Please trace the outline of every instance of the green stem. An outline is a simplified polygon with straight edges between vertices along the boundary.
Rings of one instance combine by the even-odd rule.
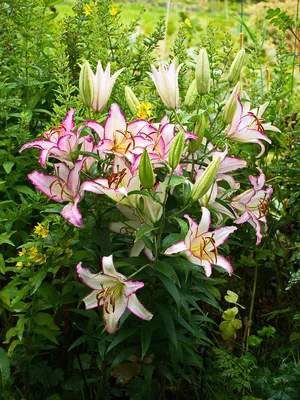
[[[252,293],[250,309],[249,313],[249,317],[247,333],[246,339],[247,338],[249,337],[252,323],[252,318],[254,307],[255,295],[256,293],[257,283],[258,267],[256,263],[254,275],[254,279]],[[246,348],[246,352],[248,352],[249,346],[248,342],[247,341]]]
[[[151,264],[147,264],[145,265],[139,269],[129,276],[128,275],[127,280],[130,280],[131,279],[145,268]]]

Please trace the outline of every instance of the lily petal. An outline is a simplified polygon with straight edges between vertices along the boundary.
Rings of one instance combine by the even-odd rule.
[[[127,306],[130,311],[138,317],[144,320],[148,320],[149,322],[153,316],[153,314],[146,309],[140,302],[137,298],[135,294],[131,295],[128,302],[128,306]]]

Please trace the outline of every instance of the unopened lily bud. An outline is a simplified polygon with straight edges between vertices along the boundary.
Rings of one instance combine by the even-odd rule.
[[[171,146],[169,154],[169,164],[173,171],[174,170],[175,170],[178,165],[184,149],[184,142],[185,136],[183,130],[176,135],[176,136]]]
[[[189,152],[192,153],[196,151],[200,148],[204,137],[206,125],[206,122],[204,114],[200,114],[195,126],[194,133],[198,138],[198,140],[190,140],[189,145]]]
[[[221,159],[218,157],[210,163],[204,171],[202,175],[200,177],[195,183],[192,189],[191,194],[191,198],[194,202],[195,201],[199,200],[201,197],[205,195],[214,183],[219,169]]]
[[[235,96],[236,95],[238,95],[240,99],[242,92],[242,84],[238,81],[236,85],[233,90],[233,91],[230,96],[226,103],[224,108],[222,117],[225,124],[227,125],[231,123],[237,108],[237,100]]]
[[[93,91],[94,93],[93,84],[93,77],[94,75],[91,69],[90,65],[88,61],[85,61],[81,69],[80,75],[79,78],[79,89],[80,95],[85,106],[90,107],[91,107],[93,99]]]
[[[125,98],[130,110],[134,114],[136,114],[138,106],[140,105],[140,103],[139,101],[132,90],[129,86],[125,86]]]
[[[206,49],[205,48],[201,48],[199,54],[196,66],[196,70],[195,74],[197,90],[199,95],[204,95],[209,93],[210,87],[210,70],[209,61]]]
[[[229,82],[234,84],[235,83],[239,80],[241,71],[242,69],[246,53],[244,48],[241,48],[241,49],[237,54],[231,65],[229,73],[228,78],[227,78]]]
[[[190,85],[187,92],[185,97],[184,104],[189,107],[191,107],[194,103],[197,96],[197,90],[196,79],[194,79]]]
[[[139,172],[139,178],[142,185],[145,189],[152,189],[155,183],[154,174],[152,166],[149,155],[147,151],[148,150],[144,150],[141,158],[138,170]]]

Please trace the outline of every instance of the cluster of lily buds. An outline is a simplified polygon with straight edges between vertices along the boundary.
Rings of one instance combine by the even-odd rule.
[[[212,272],[212,265],[218,265],[231,275],[232,267],[229,261],[219,253],[219,248],[237,228],[234,224],[249,223],[255,229],[258,245],[262,238],[262,227],[266,228],[266,214],[272,186],[265,188],[266,178],[260,169],[258,177],[249,176],[251,188],[243,192],[233,175],[239,170],[246,167],[246,161],[229,155],[231,142],[256,143],[261,146],[261,155],[264,151],[263,141],[272,142],[265,134],[265,130],[279,131],[269,123],[264,123],[262,116],[268,104],[250,111],[250,100],[243,105],[240,98],[242,91],[240,83],[235,81],[240,74],[244,57],[244,50],[236,56],[229,81],[236,85],[224,108],[223,119],[227,126],[223,133],[223,148],[219,149],[206,139],[205,134],[209,119],[203,110],[197,115],[191,133],[179,122],[180,112],[174,123],[166,115],[159,121],[143,119],[127,121],[119,105],[113,102],[103,125],[95,120],[86,120],[75,126],[75,109],[70,110],[61,124],[44,133],[44,138],[25,144],[20,151],[34,147],[40,150],[39,162],[42,168],[53,167],[52,173],[34,171],[28,176],[32,183],[50,199],[59,203],[66,203],[61,212],[63,217],[78,228],[83,227],[83,220],[79,204],[88,192],[103,196],[115,204],[120,214],[120,221],[112,221],[109,226],[112,232],[126,236],[134,242],[129,256],[139,256],[143,251],[151,262],[157,259],[160,248],[148,245],[156,242],[160,224],[164,222],[166,201],[169,195],[178,196],[178,209],[202,210],[202,216],[199,224],[188,214],[181,215],[189,222],[189,230],[184,239],[166,249],[164,254],[182,256],[203,269],[208,277]],[[94,291],[84,299],[87,308],[102,306],[107,331],[111,333],[117,329],[118,322],[126,308],[141,318],[148,320],[153,316],[139,302],[134,293],[143,286],[143,282],[131,282],[117,272],[111,256],[103,258],[103,274],[94,274],[78,265],[77,270],[80,279]],[[82,67],[80,78],[80,94],[85,105],[97,112],[102,111],[108,102],[114,84],[122,69],[110,77],[110,66],[104,72],[100,61],[95,75],[86,61]],[[175,113],[179,106],[178,74],[181,66],[176,67],[175,59],[169,67],[160,66],[158,70],[153,67],[150,75],[164,104]],[[190,108],[194,97],[207,95],[210,89],[210,71],[208,55],[206,49],[200,49],[195,76],[184,103]],[[125,88],[126,100],[133,114],[140,103],[130,88]],[[136,234],[144,227],[147,240],[143,240]],[[214,221],[217,228],[210,231],[211,215],[217,216]]]

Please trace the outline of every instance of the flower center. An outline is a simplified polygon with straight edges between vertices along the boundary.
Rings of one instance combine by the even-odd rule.
[[[217,248],[215,244],[215,241],[213,237],[207,237],[201,236],[197,239],[200,241],[194,241],[197,243],[193,243],[191,247],[191,251],[193,255],[200,259],[207,260],[213,263],[213,262],[217,262],[217,258],[218,254]],[[209,248],[212,247],[212,249]]]
[[[111,305],[112,309],[113,314],[115,312],[116,304],[116,298],[120,292],[121,291],[123,290],[124,284],[120,282],[118,283],[112,287],[108,286],[99,290],[96,296],[98,306],[103,305],[104,309],[107,314],[110,314],[109,307]],[[100,304],[102,300],[103,304],[101,304]]]
[[[108,178],[108,185],[110,189],[112,185],[113,183],[114,185],[116,190],[119,187],[122,182],[122,181],[126,174],[126,168],[125,168],[120,171],[116,173],[112,173]]]

